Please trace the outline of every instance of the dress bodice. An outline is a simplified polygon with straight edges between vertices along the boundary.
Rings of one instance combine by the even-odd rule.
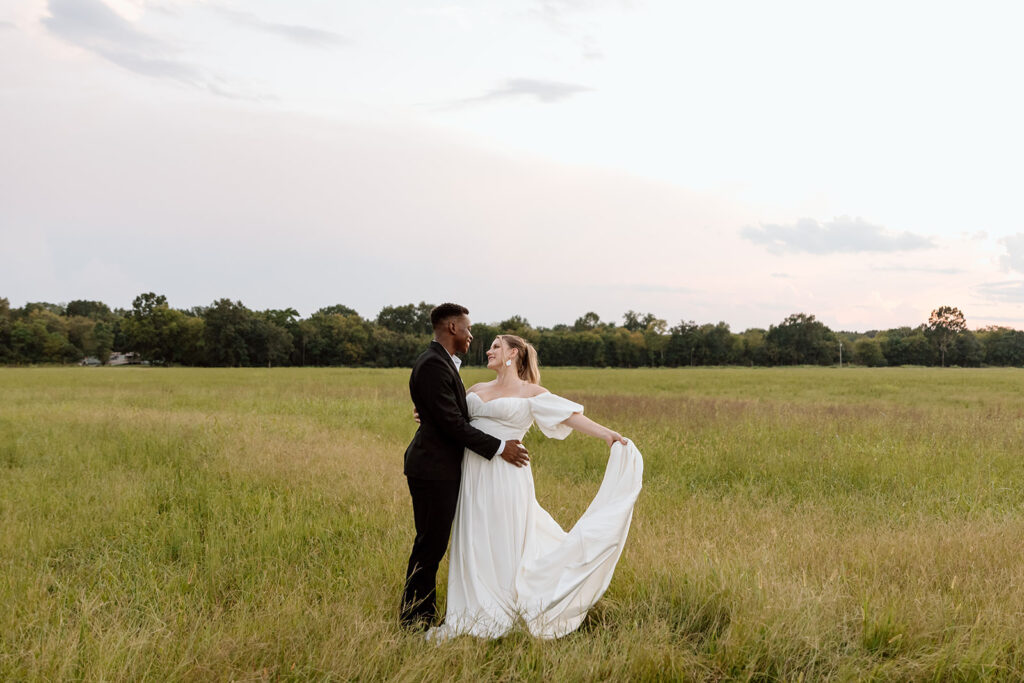
[[[476,392],[471,392],[466,396],[472,426],[500,439],[522,439],[532,423],[536,422],[538,426],[545,435],[553,438],[564,439],[571,433],[572,429],[562,423],[574,413],[583,413],[584,406],[547,392],[529,398],[513,397],[501,397],[485,401]]]

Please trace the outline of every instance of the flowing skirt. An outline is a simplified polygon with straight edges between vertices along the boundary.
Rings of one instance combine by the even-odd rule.
[[[613,444],[601,487],[589,507],[568,533],[536,501],[531,467],[516,468],[497,456],[488,461],[469,451],[464,454],[460,493],[452,533],[445,623],[427,633],[430,639],[441,640],[461,634],[495,639],[508,633],[520,618],[532,635],[543,638],[558,638],[576,629],[608,586],[627,537],[634,505],[641,488],[643,461],[640,453],[631,442]]]

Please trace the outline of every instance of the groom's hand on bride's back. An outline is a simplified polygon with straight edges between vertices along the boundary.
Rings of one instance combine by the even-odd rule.
[[[529,461],[528,452],[518,439],[511,439],[506,441],[504,449],[500,454],[503,459],[512,464],[518,467],[522,467],[527,465]]]
[[[527,465],[529,461],[528,452],[519,440],[507,440],[504,449],[500,454],[503,459],[519,468]],[[418,411],[414,408],[413,418],[418,423],[422,423]]]

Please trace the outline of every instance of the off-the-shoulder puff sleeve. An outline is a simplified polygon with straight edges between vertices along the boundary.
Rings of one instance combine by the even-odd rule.
[[[572,432],[572,428],[562,423],[574,413],[582,413],[585,408],[581,405],[548,392],[545,392],[529,399],[529,403],[534,421],[543,433],[550,438],[564,439]]]

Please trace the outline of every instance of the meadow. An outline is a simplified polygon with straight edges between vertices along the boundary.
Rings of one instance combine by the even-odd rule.
[[[1024,674],[1024,371],[1007,369],[839,368],[626,370],[545,369],[544,386],[586,405],[588,415],[632,438],[645,456],[645,479],[627,545],[610,588],[580,630],[559,641],[538,641],[520,632],[493,643],[463,637],[439,647],[397,628],[397,604],[413,530],[401,456],[414,429],[405,370],[299,369],[0,368],[0,680],[657,680],[1021,680]],[[577,434],[557,442],[532,429],[526,438],[541,503],[567,528],[585,508],[600,483],[607,452],[603,443]],[[466,369],[466,385],[487,378],[487,371]]]

